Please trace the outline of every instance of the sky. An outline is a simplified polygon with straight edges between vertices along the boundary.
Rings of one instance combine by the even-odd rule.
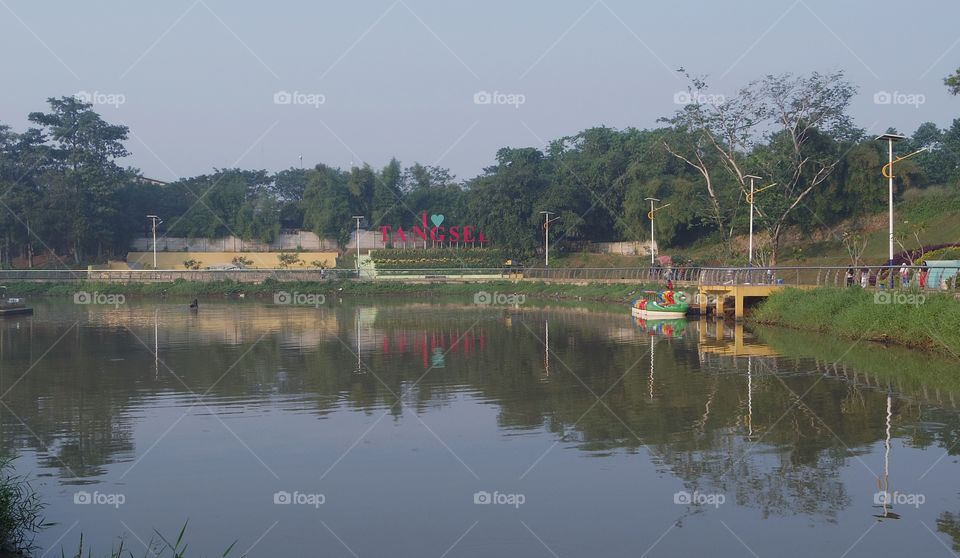
[[[740,2],[617,0],[487,0],[483,2],[408,0],[230,2],[221,0],[39,2],[35,0],[0,0],[0,46],[3,52],[0,122],[20,132],[28,127],[27,113],[46,110],[47,97],[74,95],[92,101],[105,120],[130,127],[126,165],[139,168],[145,176],[167,181],[232,167],[278,170],[321,162],[344,168],[365,162],[380,168],[394,156],[406,166],[416,162],[450,168],[461,180],[473,177],[492,164],[499,147],[542,147],[550,141],[595,126],[650,128],[679,108],[687,85],[676,69],[707,77],[710,94],[729,96],[748,83],[767,74],[842,71],[860,89],[850,109],[858,125],[875,134],[892,127],[910,134],[921,122],[932,121],[945,128],[960,112],[960,98],[949,95],[941,80],[960,65],[960,1],[777,0]]]

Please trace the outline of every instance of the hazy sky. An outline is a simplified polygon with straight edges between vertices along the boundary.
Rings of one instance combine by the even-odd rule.
[[[649,127],[676,109],[675,94],[686,89],[675,68],[708,75],[711,91],[722,96],[767,73],[843,70],[860,89],[851,109],[859,125],[875,133],[892,126],[908,133],[928,119],[944,126],[960,114],[960,98],[949,96],[941,80],[960,64],[960,4],[954,0],[909,3],[901,1],[772,0],[760,2],[577,0],[489,0],[481,2],[410,0],[228,2],[221,0],[39,2],[35,0],[0,0],[0,47],[4,53],[1,121],[22,132],[28,112],[46,109],[45,98],[86,92],[107,121],[129,125],[131,156],[123,162],[163,181],[207,172],[216,167],[280,169],[319,162],[343,167],[362,161],[380,167],[394,155],[406,165],[415,161],[449,167],[461,178],[471,177],[493,162],[497,147],[536,146],[595,125]],[[882,45],[880,38],[901,40],[897,44]]]

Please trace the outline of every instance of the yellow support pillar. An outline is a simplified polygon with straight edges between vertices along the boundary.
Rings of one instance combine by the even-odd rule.
[[[698,294],[699,310],[700,316],[706,316],[707,310],[707,300],[708,296],[704,291],[700,290]]]
[[[735,318],[738,322],[744,318],[744,297],[738,290],[734,292],[735,296]]]
[[[716,296],[715,312],[715,316],[720,318],[724,318],[724,305],[726,293],[724,292],[718,292]]]

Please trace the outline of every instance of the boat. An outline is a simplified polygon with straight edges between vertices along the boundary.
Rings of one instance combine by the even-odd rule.
[[[688,298],[685,292],[675,292],[671,290],[663,291],[644,291],[645,296],[634,300],[631,304],[631,312],[633,316],[647,320],[684,318],[689,308]]]
[[[0,317],[6,316],[23,315],[33,315],[33,308],[26,306],[26,301],[22,298],[6,297],[6,286],[0,286]]]

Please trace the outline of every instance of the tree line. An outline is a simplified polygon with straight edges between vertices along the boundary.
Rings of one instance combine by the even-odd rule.
[[[650,197],[667,206],[655,215],[657,242],[675,246],[709,239],[729,248],[734,236],[746,233],[751,175],[757,175],[756,188],[776,184],[755,197],[756,228],[767,242],[759,251],[775,263],[783,233],[791,226],[807,231],[881,210],[886,204],[886,183],[879,170],[886,161],[885,146],[854,123],[847,109],[857,90],[840,72],[766,76],[719,100],[704,79],[682,71],[688,82],[688,102],[652,129],[593,127],[552,141],[544,147],[505,147],[497,150],[494,162],[474,178],[458,179],[446,168],[416,164],[405,167],[394,158],[380,169],[367,164],[344,170],[324,164],[275,172],[230,168],[158,185],[118,162],[127,156],[128,127],[108,123],[87,104],[72,97],[48,98],[49,111],[29,114],[30,128],[20,133],[0,123],[0,262],[7,267],[18,257],[30,266],[35,255],[49,251],[75,266],[125,254],[132,238],[148,233],[147,213],[163,218],[160,234],[189,237],[238,236],[246,240],[272,241],[284,229],[308,230],[345,244],[355,224],[351,216],[362,215],[369,230],[385,225],[409,227],[420,222],[420,212],[443,213],[450,223],[470,224],[485,232],[491,244],[514,257],[529,257],[542,248],[542,210],[560,216],[551,226],[552,243],[560,249],[582,241],[648,240]],[[897,190],[960,182],[960,117],[945,128],[926,121],[896,146],[897,154],[925,151],[896,165]]]

